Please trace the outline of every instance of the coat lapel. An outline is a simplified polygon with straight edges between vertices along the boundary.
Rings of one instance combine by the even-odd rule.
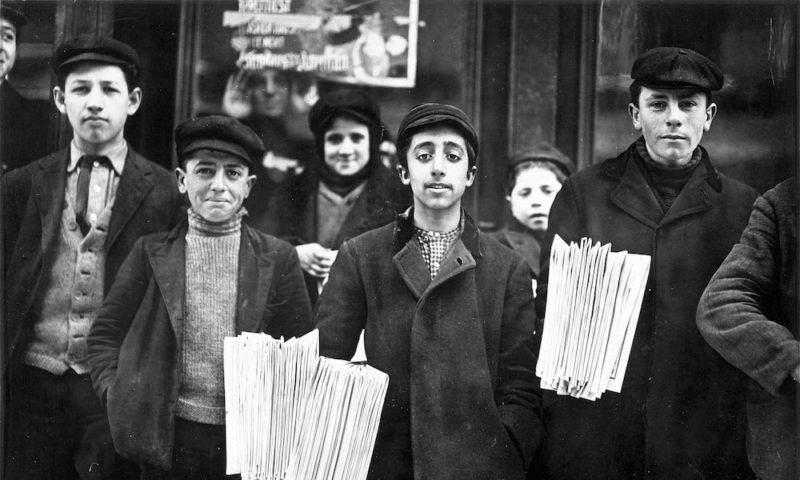
[[[393,257],[392,262],[403,280],[416,298],[419,299],[428,287],[431,282],[430,273],[418,247],[414,242],[408,241],[402,249]]]
[[[169,236],[166,242],[153,245],[148,253],[153,274],[166,305],[168,313],[176,338],[180,339],[181,326],[184,316],[185,284],[185,248],[186,222],[181,227],[173,230]]]
[[[265,326],[261,325],[262,317],[268,298],[275,260],[275,252],[260,253],[256,254],[251,235],[243,226],[239,255],[239,266],[238,270],[236,328],[238,334],[244,331],[253,332],[261,331]]]
[[[463,272],[476,267],[476,260],[467,248],[460,237],[448,251],[435,278],[432,281],[428,290],[432,290],[443,283]]]
[[[710,209],[711,207],[707,191],[710,187],[706,179],[708,165],[704,162],[697,166],[684,187],[662,220],[660,225],[664,225],[673,222],[690,215]]]
[[[110,249],[139,206],[144,200],[153,187],[150,177],[152,173],[152,167],[129,147],[128,153],[114,202],[106,246],[106,251]]]
[[[656,197],[633,158],[629,158],[624,172],[617,187],[612,191],[610,197],[611,201],[621,209],[639,221],[652,228],[657,228],[664,214]]]
[[[39,162],[39,166],[42,170],[41,175],[32,175],[32,189],[35,201],[40,215],[42,230],[42,251],[46,252],[48,248],[47,242],[54,240],[59,233],[59,228],[66,188],[67,166],[69,155],[69,149],[66,149],[63,154],[58,154],[51,160]]]

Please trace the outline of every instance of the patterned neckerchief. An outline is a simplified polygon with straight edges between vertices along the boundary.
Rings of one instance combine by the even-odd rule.
[[[441,262],[450,246],[459,238],[461,231],[461,226],[447,232],[436,232],[425,230],[415,226],[414,229],[414,234],[421,251],[424,259],[430,271],[431,279],[435,278],[439,270]]]

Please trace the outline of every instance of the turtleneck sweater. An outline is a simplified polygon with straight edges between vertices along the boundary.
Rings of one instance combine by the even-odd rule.
[[[696,147],[688,164],[675,167],[669,167],[656,162],[650,157],[643,136],[636,141],[636,151],[641,161],[642,170],[664,213],[668,211],[689,179],[702,158],[702,150]]]
[[[184,320],[182,331],[182,378],[176,410],[179,417],[199,423],[220,425],[224,424],[224,396],[223,353],[224,337],[235,335],[238,265],[238,257],[241,238],[241,221],[246,212],[243,208],[231,220],[221,223],[210,223],[189,208],[188,217],[189,226],[186,236],[186,266]]]

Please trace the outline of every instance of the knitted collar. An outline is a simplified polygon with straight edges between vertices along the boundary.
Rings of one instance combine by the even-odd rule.
[[[229,220],[219,223],[213,223],[206,220],[190,207],[188,210],[188,233],[200,236],[213,237],[217,237],[229,235],[237,233],[241,230],[242,219],[247,213],[246,209],[243,207]]]
[[[690,171],[699,163],[702,157],[702,150],[698,147],[693,151],[691,159],[687,164],[673,167],[661,164],[653,160],[647,149],[644,137],[639,137],[635,143],[637,153],[647,166],[655,170],[668,171],[676,171],[680,170],[685,171]]]

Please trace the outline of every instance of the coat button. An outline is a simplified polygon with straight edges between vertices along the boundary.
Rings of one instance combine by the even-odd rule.
[[[68,223],[68,229],[73,231],[77,229],[77,225],[75,221],[74,220],[70,220]]]

